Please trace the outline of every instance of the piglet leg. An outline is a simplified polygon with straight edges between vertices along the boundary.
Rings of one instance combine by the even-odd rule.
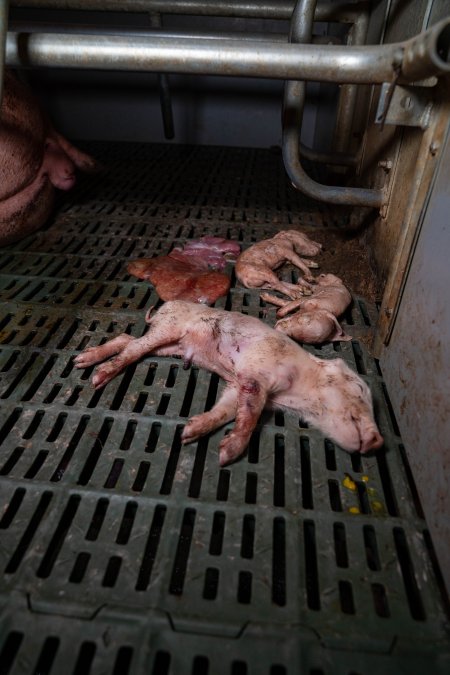
[[[237,402],[238,397],[236,388],[232,386],[227,386],[223,392],[220,398],[213,408],[209,411],[191,418],[185,427],[182,433],[181,438],[183,444],[192,442],[225,424],[235,418]]]
[[[302,298],[290,301],[287,301],[267,293],[261,293],[260,296],[263,301],[270,303],[280,308],[277,312],[277,317],[279,318],[283,317],[287,314],[301,307],[301,306],[304,301]]]
[[[305,279],[310,280],[314,279],[310,271],[310,268],[318,268],[319,266],[316,262],[299,257],[294,251],[285,251],[285,257],[288,262],[290,262],[300,269],[305,274]]]
[[[240,378],[237,401],[237,409],[235,425],[231,432],[222,440],[219,447],[220,449],[219,461],[221,466],[230,463],[242,454],[249,442],[252,433],[264,408],[267,398],[267,393],[263,386],[259,382],[254,379],[248,378],[244,379]]]
[[[286,303],[285,302],[284,306],[279,309],[276,314],[277,318],[281,318],[292,312],[297,311],[295,310],[301,309],[304,300],[300,299],[290,301]]]
[[[134,339],[131,335],[125,334],[120,334],[120,335],[99,346],[86,348],[86,349],[74,358],[74,363],[77,368],[85,368],[101,362],[122,351],[129,342]]]
[[[278,307],[283,307],[286,303],[286,301],[271,294],[265,292],[260,294],[260,298],[265,302],[272,304]]]
[[[176,331],[168,332],[155,324],[151,328],[146,335],[139,338],[132,338],[127,335],[122,335],[110,341],[114,344],[110,348],[108,342],[95,349],[90,362],[91,364],[108,357],[112,353],[116,355],[108,361],[98,366],[92,378],[92,385],[97,389],[105,385],[130,364],[137,361],[146,354],[171,355],[177,353],[177,338]],[[77,357],[74,364],[78,367],[85,367],[84,363],[82,358]]]
[[[310,284],[305,281],[294,284],[279,280],[275,273],[271,273],[271,276],[267,275],[267,282],[264,287],[275,290],[292,298],[298,298],[304,295],[311,295],[311,291]]]

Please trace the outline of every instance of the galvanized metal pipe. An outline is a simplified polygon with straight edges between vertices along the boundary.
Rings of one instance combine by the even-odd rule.
[[[312,32],[317,0],[298,0],[290,23],[289,42],[297,44],[304,44],[311,43]],[[304,82],[299,84],[297,88],[298,95],[295,103],[297,110],[292,112],[291,119],[296,118],[296,129],[286,126],[287,117],[284,110],[286,103],[291,98],[289,89],[295,82],[286,82],[284,91],[283,114],[283,147],[287,141],[287,136],[291,133],[295,133],[297,145],[300,151],[311,159],[315,153],[300,142],[303,119],[303,115],[306,95],[306,86]],[[289,101],[293,105],[294,101]]]
[[[233,0],[83,0],[11,0],[11,5],[17,7],[80,10],[113,11],[118,12],[158,12],[162,14],[174,14],[244,18],[257,18],[290,20],[295,6],[295,0],[249,0],[245,1]],[[340,1],[320,3],[317,8],[315,21],[339,21],[353,23],[358,13],[355,9],[355,4],[361,4],[356,0],[340,0]]]
[[[408,64],[407,76],[414,80],[419,71],[422,77],[450,73],[450,59],[441,57],[450,42],[448,31],[450,19],[444,19],[426,32],[406,42],[372,46],[344,46],[326,45],[322,46],[275,43],[268,41],[221,40],[177,38],[76,35],[8,33],[6,44],[6,64],[17,67],[59,67],[156,72],[272,78],[285,80],[301,78],[305,80],[366,84],[381,83],[392,80],[394,69],[400,68],[403,75],[402,62],[404,56]],[[410,53],[415,53],[419,63],[411,63]],[[437,42],[442,46],[437,52]]]
[[[283,138],[283,157],[285,168],[294,187],[311,198],[329,203],[350,205],[367,206],[379,208],[383,202],[381,191],[361,188],[352,188],[322,185],[310,178],[301,165],[299,154],[298,133],[298,100],[304,96],[304,82],[291,82],[284,99]]]
[[[1,107],[3,92],[3,78],[5,59],[6,37],[7,33],[8,21],[8,7],[9,3],[8,0],[0,0],[0,107]]]
[[[138,37],[152,37],[224,40],[243,38],[247,40],[253,40],[281,42],[288,42],[287,33],[264,33],[228,31],[205,31],[186,28],[180,29],[176,28],[136,27],[108,26],[104,25],[64,23],[64,34],[95,35],[114,35],[127,36],[131,38]],[[9,31],[19,33],[54,33],[61,34],[62,27],[60,23],[18,21],[9,20]],[[326,44],[326,36],[315,36],[312,41],[317,44]],[[339,39],[335,39],[333,44],[343,44]]]
[[[306,89],[306,84],[302,81],[289,81],[285,86],[283,105],[283,132],[282,149],[285,168],[294,187],[314,199],[328,203],[380,207],[382,203],[382,191],[360,188],[348,188],[323,185],[310,178],[301,165],[300,154],[302,147],[300,143],[300,132],[302,123]],[[292,18],[290,34],[290,39],[295,42],[308,42],[311,37],[316,0],[299,0]]]
[[[289,41],[304,44],[312,43],[313,20],[317,13],[317,1],[313,2],[301,0],[297,5],[291,20],[291,25]],[[331,154],[318,152],[300,142],[304,106],[306,93],[305,88],[303,99],[297,102],[299,106],[298,117],[300,126],[298,132],[299,146],[301,154],[310,161],[339,165],[352,166],[356,164],[356,157],[337,150]],[[335,134],[349,133],[353,118],[356,95],[356,85],[342,85],[339,100],[338,115]],[[367,3],[361,2],[361,13],[355,21],[351,29],[355,38],[351,44],[361,45],[365,43],[365,35],[367,31],[368,19],[368,10]],[[363,23],[366,29],[361,30]]]
[[[450,17],[436,24],[431,28],[422,34],[422,40],[414,39],[410,40],[406,43],[403,62],[402,63],[402,75],[408,82],[417,81],[428,77],[434,66],[445,64],[448,73],[450,61]]]
[[[345,153],[348,149],[348,141],[353,124],[358,88],[356,84],[347,84],[342,86],[340,90],[338,110],[334,134],[333,148],[336,153]],[[360,16],[350,29],[349,36],[348,45],[364,45],[366,41],[369,22],[369,13],[367,9],[361,12]]]
[[[299,0],[296,6],[291,22],[289,34],[289,41],[303,44],[312,42],[312,37],[313,23],[317,5],[317,0]],[[327,154],[318,152],[304,145],[300,140],[306,94],[306,85],[304,85],[302,98],[297,99],[298,108],[297,112],[298,126],[296,131],[298,146],[301,154],[310,161],[341,165],[346,164],[351,165],[355,163],[355,158],[348,155]],[[284,90],[288,89],[291,83],[287,82]]]
[[[118,35],[147,37],[154,36],[168,38],[178,38],[226,40],[243,38],[247,41],[257,40],[267,42],[268,38],[272,42],[289,42],[287,33],[272,32],[268,33],[243,31],[222,31],[218,32],[212,31],[195,30],[187,28],[179,29],[143,27],[136,27],[98,26],[94,24],[84,24],[64,23],[64,34]],[[61,33],[62,27],[60,23],[36,22],[9,20],[9,28],[11,32],[20,33]],[[338,37],[322,35],[313,35],[311,43],[324,45],[329,44],[342,45],[342,40]]]

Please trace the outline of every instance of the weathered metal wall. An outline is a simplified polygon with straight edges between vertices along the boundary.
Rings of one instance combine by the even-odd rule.
[[[448,589],[450,590],[450,354],[448,347],[450,337],[449,272],[450,230],[449,216],[450,210],[450,128],[439,168],[423,217],[423,222],[389,346],[385,349],[381,363],[409,460]]]
[[[397,310],[405,272],[408,267],[420,217],[438,160],[450,110],[450,88],[444,78],[438,85],[431,79],[421,81],[408,88],[396,86],[384,125],[375,122],[382,109],[380,102],[381,86],[374,87],[369,114],[369,121],[363,143],[363,157],[360,170],[364,184],[376,182],[377,187],[386,187],[387,199],[379,214],[371,213],[368,221],[372,226],[366,229],[364,237],[371,254],[384,294],[375,344],[375,352],[379,354],[383,344],[387,344]],[[385,44],[406,39],[430,27],[450,13],[450,3],[433,0],[420,0],[410,3],[394,0],[390,3],[384,37]],[[359,213],[355,220],[363,223],[367,215]],[[421,117],[422,112],[427,118]]]

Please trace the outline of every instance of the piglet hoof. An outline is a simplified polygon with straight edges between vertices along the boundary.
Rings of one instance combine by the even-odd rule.
[[[86,368],[96,363],[102,359],[98,357],[98,352],[96,347],[92,347],[86,349],[75,357],[74,357],[73,361],[76,368]]]
[[[243,452],[245,448],[245,444],[243,445],[241,439],[231,432],[222,440],[219,446],[219,462],[220,466],[224,466],[236,460]]]
[[[205,433],[202,427],[201,419],[201,415],[191,418],[186,425],[183,430],[181,436],[181,440],[182,444],[187,444],[195,441]]]
[[[106,365],[101,365],[103,366],[98,367],[91,380],[92,384],[95,389],[100,389],[113,379],[117,373],[113,370],[109,369]]]

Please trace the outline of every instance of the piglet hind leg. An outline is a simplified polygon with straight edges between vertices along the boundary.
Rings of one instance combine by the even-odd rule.
[[[245,450],[250,440],[251,435],[265,406],[267,398],[267,393],[262,384],[252,378],[239,378],[239,386],[237,399],[236,420],[234,428],[231,431],[221,442],[219,448],[219,460],[221,467],[237,459]]]
[[[97,363],[114,354],[113,358],[98,366],[92,378],[92,385],[97,389],[104,386],[129,365],[137,361],[146,354],[155,353],[162,348],[170,344],[174,346],[177,344],[176,340],[165,331],[152,327],[146,335],[136,338],[123,334],[96,348],[92,348],[94,353],[88,356],[89,361],[87,365]],[[76,367],[86,367],[86,360],[82,360],[84,352],[75,359]],[[176,349],[164,352],[168,354],[175,353]]]
[[[74,358],[74,363],[77,368],[86,368],[106,360],[118,353],[122,351],[129,342],[135,338],[127,334],[122,334],[99,346],[87,348]]]
[[[275,278],[267,287],[277,291],[293,299],[298,299],[306,295],[311,295],[312,293],[309,282],[303,280],[298,282],[297,284],[293,284],[288,282],[280,281],[274,274]]]
[[[319,266],[316,262],[303,258],[299,256],[293,251],[287,251],[285,254],[287,262],[290,262],[297,267],[304,273],[305,279],[310,281],[314,279],[310,271],[310,268],[318,268]]]
[[[222,426],[228,422],[235,418],[238,396],[236,388],[232,386],[226,387],[218,401],[210,411],[195,416],[190,419],[182,432],[181,439],[183,444],[190,443]]]

